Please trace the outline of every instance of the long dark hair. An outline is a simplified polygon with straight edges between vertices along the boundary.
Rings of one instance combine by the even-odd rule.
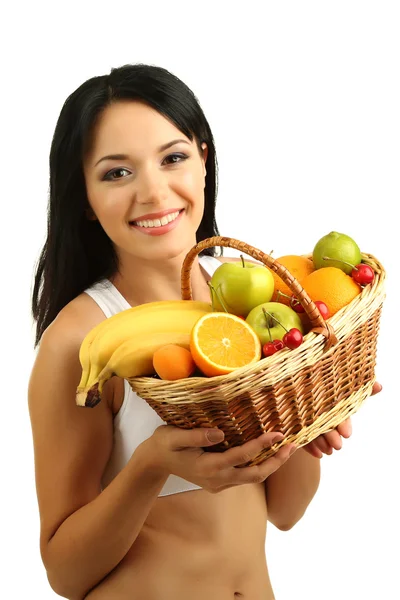
[[[215,218],[215,209],[217,190],[217,162],[213,137],[210,127],[195,95],[180,79],[163,68],[144,64],[129,64],[111,70],[110,74],[91,78],[78,87],[66,100],[59,115],[52,141],[49,160],[50,180],[47,225],[47,238],[40,255],[35,274],[32,298],[32,313],[36,323],[35,347],[38,344],[44,331],[64,306],[88,287],[100,280],[114,274],[118,268],[117,256],[111,241],[98,222],[87,218],[88,202],[83,170],[83,158],[90,146],[96,122],[104,110],[112,103],[125,100],[142,100],[167,118],[191,140],[195,139],[200,150],[202,142],[207,143],[208,153],[206,166],[205,207],[202,221],[197,232],[197,241],[219,234]],[[215,248],[203,252],[214,256]]]

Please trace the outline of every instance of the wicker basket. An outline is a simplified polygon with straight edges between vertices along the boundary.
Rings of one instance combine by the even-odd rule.
[[[366,286],[352,302],[326,321],[298,282],[287,269],[269,255],[243,242],[231,238],[216,236],[200,242],[187,254],[182,267],[182,299],[192,300],[190,277],[192,264],[198,254],[205,248],[221,246],[234,248],[265,264],[279,275],[300,301],[313,327],[296,350],[284,349],[254,364],[243,367],[227,375],[212,377],[192,377],[175,381],[167,381],[149,377],[131,378],[129,382],[133,390],[145,400],[166,423],[187,429],[198,427],[218,427],[225,432],[224,442],[212,447],[211,451],[221,451],[244,443],[268,431],[278,431],[284,434],[284,440],[263,451],[246,465],[258,464],[276,452],[280,446],[294,442],[299,448],[332,429],[356,411],[370,394],[374,383],[378,332],[382,305],[385,297],[384,288],[385,272],[381,264],[371,255],[363,253],[361,259],[375,270],[374,282]]]

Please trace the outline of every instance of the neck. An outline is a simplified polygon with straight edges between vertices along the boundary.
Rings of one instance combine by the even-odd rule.
[[[121,263],[119,272],[112,279],[113,283],[131,306],[163,300],[181,300],[181,269],[185,254],[158,262],[132,259]],[[193,299],[202,301],[211,302],[209,289],[206,282],[209,278],[201,268],[197,256],[191,268],[191,283]]]

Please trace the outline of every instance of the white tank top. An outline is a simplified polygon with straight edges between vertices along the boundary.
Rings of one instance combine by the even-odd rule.
[[[103,490],[123,468],[127,463],[138,446],[152,435],[156,428],[165,423],[149,405],[131,389],[129,384],[125,379],[124,384],[124,398],[120,409],[114,419],[114,425],[113,448],[102,479]],[[131,307],[114,285],[108,280],[102,280],[84,291],[99,305],[107,318]],[[164,496],[201,488],[194,484],[174,475],[170,475],[158,496]],[[221,263],[217,258],[205,255],[199,257],[199,263],[211,277]]]

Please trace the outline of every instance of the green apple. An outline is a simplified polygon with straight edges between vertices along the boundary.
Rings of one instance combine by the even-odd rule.
[[[246,317],[251,310],[256,306],[264,302],[268,302],[272,298],[274,290],[274,279],[272,273],[264,265],[248,262],[243,261],[224,263],[218,267],[211,278],[211,294],[214,310],[219,311],[227,311],[238,316]]]
[[[247,315],[246,322],[255,330],[263,346],[266,343],[276,339],[282,340],[286,332],[292,328],[297,328],[304,334],[303,325],[300,316],[290,307],[282,303],[276,302],[267,302],[256,307]],[[265,315],[263,308],[269,315]]]

